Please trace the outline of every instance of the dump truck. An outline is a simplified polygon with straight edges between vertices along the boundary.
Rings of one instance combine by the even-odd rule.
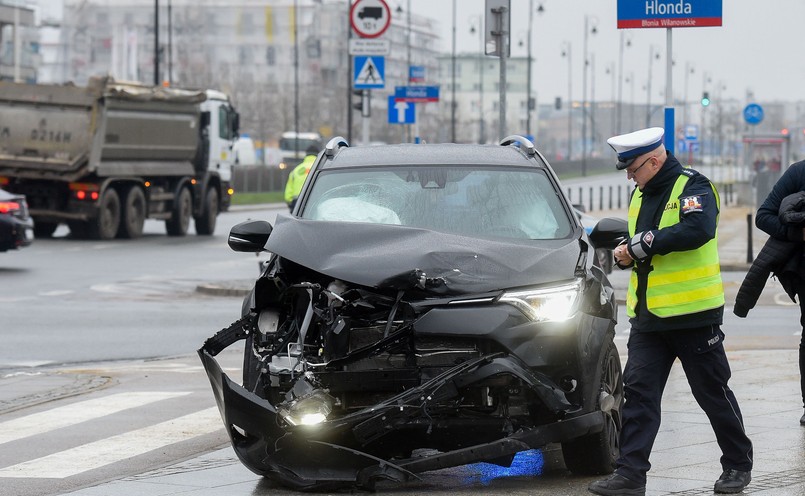
[[[34,237],[51,237],[60,224],[67,223],[72,237],[93,239],[134,238],[141,237],[145,218],[164,220],[168,236],[186,235],[192,217],[199,236],[214,233],[217,215],[228,207],[231,199],[232,145],[237,138],[239,117],[226,94],[215,90],[181,89],[118,81],[108,77],[90,78],[86,86],[0,82],[0,188],[26,195],[34,225]]]

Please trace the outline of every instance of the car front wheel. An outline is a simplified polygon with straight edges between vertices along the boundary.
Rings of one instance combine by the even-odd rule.
[[[604,414],[604,426],[600,432],[588,435],[562,444],[563,457],[567,468],[573,473],[579,475],[597,475],[610,473],[614,470],[616,461],[619,454],[619,440],[622,424],[621,414],[624,400],[621,363],[615,344],[610,341],[601,363],[601,371],[597,407]]]

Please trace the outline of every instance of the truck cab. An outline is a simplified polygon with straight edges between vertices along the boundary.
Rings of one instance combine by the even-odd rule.
[[[323,148],[322,137],[318,132],[299,132],[289,131],[282,133],[279,143],[279,147],[282,159],[280,168],[285,168],[292,169],[301,162],[306,154],[306,150],[312,145],[319,149]]]

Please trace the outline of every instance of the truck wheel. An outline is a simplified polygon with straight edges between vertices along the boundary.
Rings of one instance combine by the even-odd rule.
[[[622,423],[621,413],[624,399],[620,358],[614,343],[610,342],[604,355],[601,365],[599,393],[595,407],[604,413],[605,422],[602,431],[597,433],[588,435],[562,444],[563,457],[567,468],[576,475],[598,475],[611,473],[614,469],[619,452],[619,439]]]
[[[169,236],[182,236],[186,235],[189,226],[192,210],[192,197],[190,191],[186,188],[182,188],[177,197],[174,203],[171,218],[166,221],[166,230]]]
[[[118,237],[132,239],[138,238],[142,236],[144,223],[146,212],[146,203],[145,196],[142,190],[139,186],[133,186],[127,190],[125,196],[120,225],[117,234]]]
[[[108,188],[104,193],[99,206],[99,211],[97,217],[89,223],[89,236],[94,239],[108,240],[113,239],[116,235],[120,224],[121,214],[121,210],[120,199],[117,191],[112,188]]]
[[[202,207],[202,213],[197,217],[195,217],[195,225],[197,234],[202,235],[211,235],[214,233],[219,206],[219,198],[217,190],[214,188],[209,188],[206,193]]]
[[[34,221],[34,234],[35,238],[51,238],[53,234],[57,228],[59,224],[58,222],[54,222]]]

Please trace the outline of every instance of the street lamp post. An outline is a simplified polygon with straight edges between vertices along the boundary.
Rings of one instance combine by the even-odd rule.
[[[562,56],[567,57],[568,63],[568,99],[567,103],[568,119],[568,151],[567,160],[572,160],[572,70],[571,49],[571,45],[569,41],[564,41],[562,44]]]
[[[583,79],[582,124],[582,176],[586,176],[587,140],[587,79],[588,57],[588,33],[596,34],[597,30],[597,18],[593,17],[593,25],[590,29],[590,16],[585,15],[583,46],[584,51],[583,70]]]
[[[526,111],[527,115],[526,130],[527,134],[533,136],[531,125],[531,114],[534,109],[532,103],[532,35],[533,15],[534,11],[533,4],[533,0],[529,0],[529,12],[527,42],[527,98]],[[541,3],[536,10],[541,15],[544,11],[544,7]]]
[[[688,125],[688,113],[687,115],[689,98],[688,89],[688,83],[689,75],[694,73],[695,69],[692,64],[687,60],[685,66],[684,91],[683,114],[683,125]]]
[[[154,86],[158,86],[160,77],[159,76],[159,0],[155,0],[154,15],[155,19],[154,24]]]
[[[456,0],[453,0],[452,5],[452,63],[451,72],[452,82],[451,89],[452,93],[451,106],[451,140],[454,144],[456,141],[456,105],[457,107],[456,98],[456,65]]]
[[[483,20],[482,16],[477,16],[479,40],[478,65],[479,82],[479,143],[482,144],[485,142],[484,121],[484,100],[483,69],[484,63],[483,59],[484,55],[484,35],[482,27],[481,27]],[[475,33],[476,27],[471,25],[470,32],[471,34]]]
[[[620,36],[619,61],[618,91],[617,118],[616,132],[622,135],[622,118],[623,96],[622,92],[623,88],[623,66],[624,44],[627,48],[631,46],[631,36],[627,40],[625,31],[621,29]]]
[[[649,54],[648,76],[647,87],[647,98],[646,121],[646,127],[650,127],[650,120],[652,112],[651,109],[651,93],[652,71],[653,62],[654,58],[659,59],[659,53],[654,53],[655,45],[651,43]]]

